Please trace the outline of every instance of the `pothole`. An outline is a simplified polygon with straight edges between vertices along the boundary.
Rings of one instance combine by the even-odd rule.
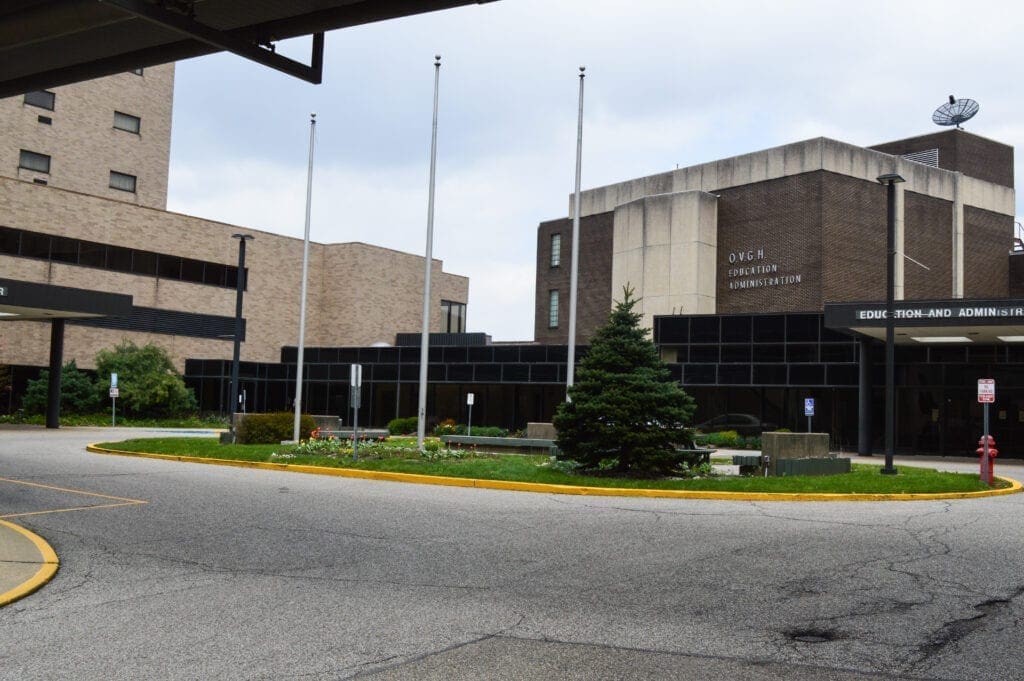
[[[823,630],[794,630],[786,633],[792,640],[803,643],[816,644],[830,642],[838,639],[840,637],[835,632]]]

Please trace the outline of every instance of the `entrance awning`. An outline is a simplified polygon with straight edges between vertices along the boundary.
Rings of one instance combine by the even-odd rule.
[[[895,303],[893,318],[896,344],[908,345],[919,344],[1003,344],[1024,343],[1024,299],[1000,299],[900,301]],[[857,303],[829,303],[825,305],[824,321],[825,327],[885,341],[886,333],[886,306],[884,302],[861,302]]]
[[[125,316],[131,314],[133,299],[131,295],[117,294],[90,290],[4,279],[0,279],[0,321],[25,320],[44,320],[112,316]]]

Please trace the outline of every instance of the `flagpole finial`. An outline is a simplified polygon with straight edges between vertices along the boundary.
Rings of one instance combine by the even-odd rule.
[[[579,68],[579,69],[581,76],[582,78],[587,67],[585,65],[581,65]]]
[[[441,61],[441,55],[437,54],[435,56],[435,66],[439,66]]]
[[[310,113],[311,121],[315,121],[317,115],[314,111]]]

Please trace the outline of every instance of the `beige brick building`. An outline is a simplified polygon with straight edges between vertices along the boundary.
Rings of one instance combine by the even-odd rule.
[[[180,370],[187,358],[224,359],[231,358],[238,251],[237,233],[251,234],[246,255],[248,279],[243,312],[247,333],[241,349],[242,361],[279,362],[282,347],[297,344],[303,240],[165,211],[166,203],[174,69],[169,65],[15,97],[0,102],[0,278],[132,295],[134,308],[131,318],[68,322],[63,358],[92,369],[96,352],[128,339],[140,344],[151,342],[167,349]],[[397,332],[419,332],[422,317],[423,257],[361,243],[313,244],[310,250],[306,345],[359,346],[394,342]],[[39,321],[0,322],[0,365],[42,367],[48,364],[50,324]],[[441,260],[434,260],[432,272],[432,331],[464,331],[449,327],[448,307],[459,308],[463,325],[469,279],[443,272]]]

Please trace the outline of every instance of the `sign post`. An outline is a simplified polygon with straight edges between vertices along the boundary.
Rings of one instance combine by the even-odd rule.
[[[354,412],[353,421],[353,459],[358,461],[358,413],[361,401],[362,366],[358,364],[352,364],[350,367],[350,403]]]
[[[815,402],[814,398],[804,398],[804,407],[805,415],[807,418],[808,423],[807,430],[808,433],[812,432],[812,418],[815,412]]]
[[[983,404],[983,449],[980,474],[983,480],[990,481],[990,464],[989,449],[990,437],[989,404],[995,402],[995,383],[994,379],[984,379],[978,379],[978,402]]]
[[[112,427],[116,426],[116,399],[119,395],[118,382],[118,374],[112,372],[110,379],[110,388],[109,395],[112,401]]]
[[[467,403],[469,410],[468,414],[467,435],[471,436],[472,413],[472,409],[474,402],[474,393],[467,393]]]

